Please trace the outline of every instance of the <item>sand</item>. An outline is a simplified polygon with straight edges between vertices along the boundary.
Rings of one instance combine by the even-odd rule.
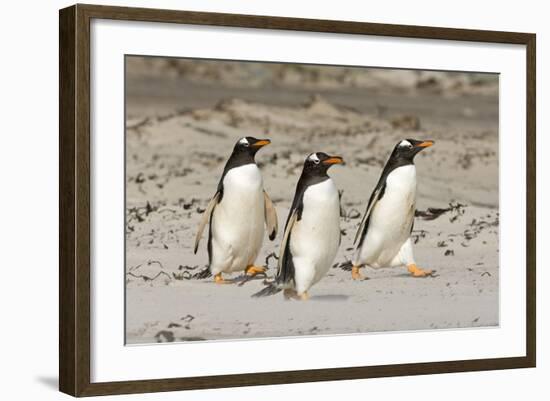
[[[499,324],[498,181],[498,95],[489,90],[474,93],[453,93],[448,84],[440,91],[372,91],[363,87],[340,89],[325,85],[314,91],[309,87],[236,87],[168,78],[143,77],[131,75],[128,83],[126,146],[127,155],[126,294],[126,340],[128,344],[168,341],[184,341],[283,336],[337,334],[403,330],[426,330],[494,326]],[[246,282],[236,273],[237,285],[214,285],[212,278],[200,276],[208,260],[204,239],[197,255],[192,254],[194,237],[201,214],[213,194],[225,162],[237,138],[247,135],[271,138],[272,144],[259,152],[256,159],[262,171],[265,187],[277,207],[280,229],[275,242],[266,239],[257,263],[268,266],[268,279],[276,272],[276,259],[267,255],[279,253],[279,241],[305,155],[317,150],[345,157],[346,165],[333,167],[330,172],[342,194],[342,243],[332,269],[322,281],[311,289],[309,302],[284,301],[281,294],[256,300],[249,296],[263,287],[263,277]],[[413,234],[417,264],[437,272],[432,278],[412,278],[404,268],[363,269],[369,280],[353,282],[345,264],[353,253],[352,242],[366,202],[395,143],[404,138],[433,139],[437,144],[416,156],[419,213]],[[441,215],[430,213],[428,208],[451,208]]]

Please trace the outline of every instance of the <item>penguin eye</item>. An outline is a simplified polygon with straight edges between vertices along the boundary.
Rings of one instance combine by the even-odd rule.
[[[413,145],[407,140],[403,140],[399,143],[398,147],[401,149],[411,150],[413,147]]]
[[[250,143],[246,142],[242,144],[246,147],[249,147],[249,144]]]
[[[314,164],[319,164],[320,162],[320,160],[316,153],[312,153],[309,157],[308,160],[313,161]]]

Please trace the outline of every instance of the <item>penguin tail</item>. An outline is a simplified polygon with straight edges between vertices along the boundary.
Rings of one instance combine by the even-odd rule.
[[[254,298],[257,298],[269,296],[274,295],[280,292],[283,288],[276,283],[277,282],[274,282],[270,283],[265,287],[261,290],[255,293],[250,297]]]

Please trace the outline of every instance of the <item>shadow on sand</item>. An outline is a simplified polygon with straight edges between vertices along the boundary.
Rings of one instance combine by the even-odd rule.
[[[341,301],[346,301],[350,298],[349,297],[348,295],[340,295],[342,294],[336,295],[321,295],[313,296],[309,299],[312,301],[328,301],[332,302]]]

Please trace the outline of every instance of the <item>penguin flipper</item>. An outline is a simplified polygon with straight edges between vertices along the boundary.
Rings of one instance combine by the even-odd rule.
[[[280,253],[278,263],[277,282],[282,283],[286,283],[294,278],[294,267],[291,259],[292,257],[289,251],[289,242],[292,230],[294,225],[298,219],[298,210],[294,209],[288,220],[280,247]]]
[[[270,240],[274,240],[277,234],[278,230],[278,219],[277,215],[276,210],[271,200],[264,190],[264,200],[265,218],[266,226],[269,237]]]
[[[194,252],[196,255],[198,248],[199,244],[205,227],[211,217],[216,205],[217,205],[220,197],[220,191],[218,191],[213,197],[210,201],[207,207],[202,216],[197,232],[194,247]]]
[[[360,237],[364,237],[364,233],[365,233],[368,227],[368,223],[370,215],[374,207],[378,201],[380,194],[384,189],[384,187],[379,187],[372,194],[370,199],[366,210],[360,225],[356,233],[353,244],[355,244]],[[358,245],[361,246],[362,239]]]

